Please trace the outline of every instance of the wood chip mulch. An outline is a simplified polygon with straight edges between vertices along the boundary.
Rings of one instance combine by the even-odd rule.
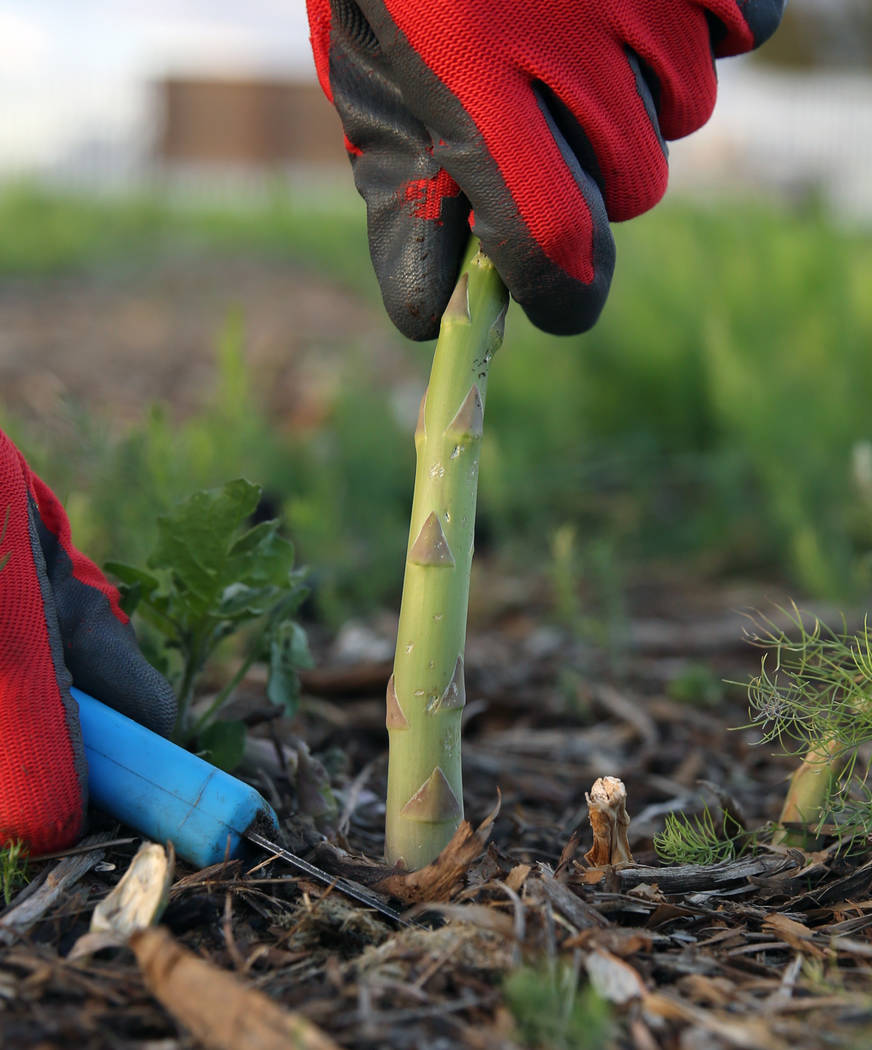
[[[736,859],[709,865],[663,866],[652,851],[652,837],[670,811],[737,813],[751,830],[775,818],[791,763],[754,744],[754,731],[737,729],[747,718],[742,690],[727,687],[721,697],[678,698],[673,683],[704,665],[715,681],[746,678],[759,659],[741,643],[741,616],[728,610],[747,606],[747,593],[669,593],[650,587],[639,591],[619,648],[604,649],[553,626],[511,601],[499,603],[469,637],[465,759],[467,825],[432,869],[409,876],[389,871],[379,861],[385,768],[382,700],[377,696],[390,671],[377,660],[344,662],[324,643],[318,669],[307,678],[305,713],[292,725],[265,723],[258,785],[279,804],[293,848],[319,867],[383,894],[405,919],[399,924],[274,861],[230,862],[198,873],[179,861],[161,926],[126,946],[76,953],[94,906],[119,881],[137,845],[127,830],[98,822],[90,853],[31,864],[32,883],[0,915],[0,1047],[178,1050],[204,1046],[265,1050],[275,1047],[511,1050],[523,1046],[698,1050],[796,1050],[872,1046],[872,853],[864,842],[849,853],[822,839],[813,851],[767,846],[763,833]],[[505,989],[508,976],[521,968],[572,978],[563,1000],[568,1013],[576,990],[590,984],[609,1003],[606,1033],[585,1041],[558,1016],[537,1030],[519,1022]],[[617,775],[627,784],[633,864],[592,868],[582,858],[591,845],[585,794],[601,775]],[[309,804],[312,771],[327,771],[337,805],[328,815]],[[262,707],[262,684],[250,680],[250,709]]]

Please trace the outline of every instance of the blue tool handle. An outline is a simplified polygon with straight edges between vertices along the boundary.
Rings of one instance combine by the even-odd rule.
[[[178,855],[199,868],[244,854],[246,831],[253,827],[267,837],[275,837],[279,824],[272,808],[255,789],[73,687],[72,694],[77,701],[88,768],[89,797],[95,805],[157,842],[171,841]]]

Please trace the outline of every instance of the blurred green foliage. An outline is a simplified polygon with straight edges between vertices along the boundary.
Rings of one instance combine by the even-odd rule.
[[[608,535],[589,536],[583,545],[579,543],[576,526],[565,522],[552,533],[548,568],[555,619],[577,640],[589,642],[606,654],[611,674],[620,677],[626,665],[626,652],[629,621],[625,609],[622,567]]]
[[[506,1003],[512,1015],[518,1035],[524,1047],[539,1050],[601,1050],[610,1045],[611,1007],[588,983],[580,988],[578,966],[559,961],[541,963],[537,966],[524,966],[511,971],[503,985]]]
[[[617,230],[619,251],[614,289],[601,321],[589,335],[562,340],[537,333],[519,312],[511,312],[503,351],[493,370],[488,401],[490,444],[481,470],[481,503],[506,542],[547,536],[549,523],[574,521],[579,537],[609,536],[624,559],[700,555],[711,570],[776,570],[810,593],[844,597],[869,583],[857,557],[872,546],[869,480],[856,476],[857,452],[870,435],[868,407],[872,389],[872,236],[841,231],[816,212],[790,213],[757,203],[723,201],[717,206],[667,205]]]
[[[838,229],[814,209],[793,212],[750,201],[723,200],[709,204],[669,203],[616,231],[619,258],[613,292],[599,325],[585,336],[559,339],[535,331],[516,306],[509,312],[506,339],[491,374],[479,501],[481,553],[490,545],[532,572],[548,566],[587,578],[607,552],[609,579],[623,580],[634,562],[677,558],[707,572],[752,572],[779,577],[809,595],[849,600],[868,587],[872,537],[872,235]],[[75,441],[58,448],[15,419],[15,405],[0,405],[0,421],[65,497],[79,543],[97,559],[141,560],[152,547],[155,516],[192,490],[246,475],[277,501],[324,612],[333,621],[398,598],[412,487],[412,428],[396,415],[388,377],[370,374],[358,355],[350,352],[341,390],[317,434],[281,434],[262,414],[246,375],[244,319],[229,317],[218,353],[220,378],[211,402],[199,415],[175,425],[160,405],[119,438],[95,414],[77,416]],[[25,284],[49,273],[113,264],[181,242],[293,259],[375,303],[379,294],[367,260],[362,208],[350,188],[342,200],[300,198],[285,191],[239,208],[194,206],[152,198],[93,201],[17,186],[0,195],[0,272]],[[573,550],[554,550],[554,535],[569,528]],[[424,382],[429,353],[411,349]]]
[[[669,698],[680,703],[712,709],[719,708],[725,694],[724,681],[705,663],[688,662],[667,682],[666,691]]]
[[[169,247],[177,248],[188,243],[233,251],[242,247],[280,258],[299,259],[312,266],[327,269],[331,276],[363,294],[377,295],[377,285],[368,263],[364,220],[354,191],[342,194],[310,190],[291,193],[278,181],[273,191],[252,196],[240,193],[236,199],[199,201],[188,194],[132,193],[114,196],[60,193],[27,181],[0,186],[0,276],[32,279],[89,268],[105,263],[123,267],[125,260],[157,259]]]

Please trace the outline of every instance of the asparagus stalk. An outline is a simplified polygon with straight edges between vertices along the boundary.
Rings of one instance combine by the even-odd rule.
[[[502,339],[508,295],[494,267],[472,240],[455,289],[443,316],[429,383],[423,399],[415,434],[417,462],[410,530],[394,666],[387,690],[386,723],[390,735],[385,849],[387,861],[414,869],[429,863],[449,841],[463,817],[460,729],[465,696],[463,663],[482,427],[489,364]]]
[[[835,737],[828,741],[811,747],[800,766],[793,773],[780,815],[778,828],[772,836],[772,843],[793,846],[804,846],[810,835],[784,827],[789,824],[804,824],[813,830],[822,820],[833,791],[833,786],[844,766],[844,745]]]

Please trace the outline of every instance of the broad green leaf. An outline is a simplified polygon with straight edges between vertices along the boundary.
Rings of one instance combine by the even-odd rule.
[[[283,707],[289,716],[297,712],[300,692],[298,673],[299,669],[312,666],[312,660],[305,633],[298,624],[290,620],[286,620],[276,626],[270,636],[269,653],[269,673],[267,685],[267,694],[271,702],[277,706]]]
[[[119,604],[123,612],[130,618],[139,606],[143,598],[143,592],[141,584],[135,583],[133,584],[123,584],[119,586],[119,591],[120,597]]]
[[[121,594],[121,607],[128,616],[132,615],[142,602],[155,604],[154,596],[160,585],[160,580],[154,575],[130,565],[118,562],[110,561],[104,565],[105,571],[117,580]],[[160,612],[166,612],[166,600],[164,598]]]
[[[278,522],[272,521],[259,524],[242,535],[233,545],[228,553],[228,571],[236,578],[252,585],[271,584],[282,587],[286,586],[288,577],[294,566],[295,551],[292,543],[278,534]]]
[[[290,621],[286,624],[290,629],[291,640],[290,647],[290,655],[293,665],[299,669],[311,668],[314,664],[305,630],[296,622]]]
[[[220,488],[198,492],[158,520],[158,541],[149,562],[150,568],[171,568],[178,590],[179,602],[193,615],[202,615],[232,581],[228,552],[234,541],[234,534],[256,508],[260,493],[260,488],[243,479],[236,479]]]
[[[198,734],[198,740],[203,757],[213,764],[229,772],[239,764],[243,756],[246,734],[246,727],[244,722],[238,720],[214,721]]]
[[[269,662],[268,692],[272,701],[292,713],[300,697],[296,669],[312,665],[304,631],[291,620],[308,592],[303,582],[304,572],[294,569],[294,546],[279,534],[279,522],[271,521],[248,527],[249,519],[259,500],[260,488],[240,478],[219,488],[198,492],[158,520],[158,539],[148,563],[151,572],[118,563],[107,566],[119,580],[128,609],[139,603],[140,618],[152,629],[146,639],[160,637],[161,645],[151,658],[169,671],[180,695],[180,734],[190,733],[187,713],[201,673],[222,641],[250,622],[255,625],[246,638],[247,660],[257,658]],[[214,723],[199,736],[217,764],[230,768],[239,760],[245,727],[230,722]]]
[[[240,557],[244,559],[253,553],[277,531],[279,523],[276,519],[261,522],[241,534],[232,544],[228,552],[228,558]]]
[[[292,573],[287,587],[279,596],[271,611],[270,616],[272,624],[278,625],[289,619],[294,615],[309,593],[308,588],[300,584],[297,575]]]
[[[123,584],[130,585],[138,584],[141,588],[144,596],[148,596],[161,585],[159,578],[155,575],[128,564],[109,560],[104,566],[105,571],[110,574]]]
[[[265,614],[278,600],[281,592],[273,586],[253,587],[240,582],[231,584],[224,592],[215,614],[222,618],[233,619],[254,618]]]

